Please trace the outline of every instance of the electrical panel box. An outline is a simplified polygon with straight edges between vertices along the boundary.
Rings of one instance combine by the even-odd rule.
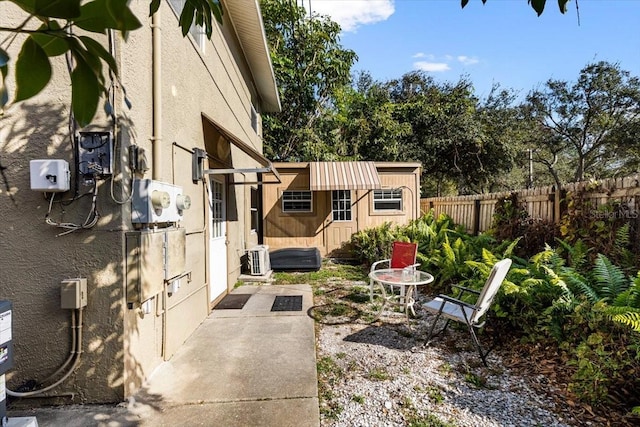
[[[183,211],[189,208],[191,203],[189,196],[183,194],[182,187],[158,181],[147,179],[135,179],[133,182],[132,211],[132,223],[141,223],[145,224],[156,223],[168,223],[177,222],[182,219]]]
[[[145,230],[126,233],[127,269],[127,303],[140,306],[147,300],[164,291],[166,282],[185,273],[186,247],[186,232],[184,228],[170,228],[158,230]]]
[[[113,138],[111,132],[97,132],[79,132],[77,139],[78,160],[79,172],[85,177],[101,178],[113,175]]]
[[[177,277],[185,272],[186,260],[186,232],[185,228],[176,228],[172,229],[168,229],[166,233],[166,249],[165,253],[166,257],[165,264],[165,279],[168,280]]]
[[[61,309],[78,309],[87,306],[87,278],[77,278],[75,279],[69,279],[61,281]]]
[[[70,186],[70,176],[69,165],[67,161],[60,159],[38,159],[30,161],[30,185],[32,190],[46,192],[64,192],[69,190]]]
[[[164,290],[164,249],[165,233],[162,231],[150,231],[130,232],[126,234],[127,272],[126,280],[127,284],[127,303],[139,305]]]

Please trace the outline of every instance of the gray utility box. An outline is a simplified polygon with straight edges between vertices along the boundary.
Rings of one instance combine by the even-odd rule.
[[[12,306],[10,302],[5,300],[0,300],[0,375],[4,374],[8,370],[13,367],[13,354],[12,331]]]
[[[0,300],[0,393],[0,424],[6,419],[6,400],[5,377],[5,372],[13,367],[13,354],[12,331],[12,306],[10,302],[5,300]]]
[[[127,302],[131,305],[139,305],[163,291],[167,281],[184,273],[186,258],[186,233],[184,228],[168,228],[139,231],[126,233],[127,269]]]

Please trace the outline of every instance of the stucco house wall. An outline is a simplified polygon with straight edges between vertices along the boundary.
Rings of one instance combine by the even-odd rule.
[[[226,220],[226,254],[212,254],[209,248],[211,225],[209,202],[210,187],[208,174],[196,182],[192,181],[192,153],[195,147],[207,151],[203,168],[257,168],[256,160],[231,140],[240,141],[260,155],[262,148],[260,112],[279,108],[276,86],[255,81],[258,72],[271,73],[268,55],[255,62],[261,53],[242,43],[237,31],[247,28],[232,20],[241,17],[236,10],[226,8],[222,25],[215,23],[212,39],[201,43],[191,36],[181,37],[177,14],[167,2],[161,2],[159,15],[160,55],[160,99],[153,101],[153,37],[147,2],[131,2],[131,6],[144,27],[130,33],[127,42],[116,36],[111,47],[122,77],[114,86],[116,123],[100,113],[87,129],[69,128],[70,88],[65,57],[55,58],[52,81],[39,96],[7,108],[0,120],[0,158],[8,188],[0,185],[0,215],[7,226],[0,227],[0,297],[13,303],[15,366],[7,375],[7,388],[15,390],[30,380],[42,381],[64,363],[71,351],[71,310],[60,309],[60,281],[76,277],[87,278],[87,305],[82,313],[83,339],[80,363],[68,380],[50,393],[58,403],[121,401],[134,392],[159,364],[168,359],[207,316],[211,308],[238,279],[243,251],[257,243],[257,234],[250,229],[250,185],[241,184],[258,179],[255,173],[223,173],[227,199]],[[131,222],[131,183],[133,178],[152,179],[179,186],[192,203],[179,222],[168,226],[185,230],[185,274],[177,292],[170,293],[165,289],[149,300],[146,313],[141,304],[128,304],[127,283],[131,276],[131,254],[126,235],[141,227]],[[97,207],[100,217],[95,227],[59,236],[65,230],[44,223],[52,195],[30,190],[29,160],[36,159],[64,159],[70,163],[72,191],[56,195],[49,216],[57,222],[82,223],[91,207],[91,194],[63,204],[57,202],[74,198],[75,168],[71,134],[83,130],[112,131],[115,136],[115,161],[113,178],[97,180]],[[128,147],[135,144],[146,151],[149,170],[138,174],[130,169]],[[2,25],[8,27],[24,19],[23,12],[7,2],[0,2]],[[208,261],[211,256],[227,257],[227,275],[223,278],[212,275]],[[153,111],[161,106],[161,134],[154,138]],[[260,13],[257,1],[244,0],[233,6]],[[223,293],[211,295],[212,281],[222,281]],[[133,108],[126,108],[120,84],[124,87]],[[20,44],[15,42],[7,51],[15,59]],[[79,195],[92,191],[92,187],[79,184]],[[250,30],[262,35],[261,25]],[[106,35],[101,41],[108,47]]]

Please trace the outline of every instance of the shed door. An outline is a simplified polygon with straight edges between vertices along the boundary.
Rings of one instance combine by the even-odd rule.
[[[227,251],[226,228],[226,214],[225,191],[224,178],[211,178],[210,183],[209,201],[210,211],[209,258],[210,298],[210,302],[214,300],[227,290]]]
[[[326,252],[328,253],[341,248],[342,244],[348,242],[352,234],[356,232],[356,214],[355,209],[356,205],[352,203],[352,194],[350,190],[333,190],[331,193],[331,211],[325,229],[325,236]]]

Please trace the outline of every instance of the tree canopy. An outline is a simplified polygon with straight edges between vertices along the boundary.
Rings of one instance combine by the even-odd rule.
[[[621,154],[635,150],[640,136],[638,132],[638,122],[640,118],[640,79],[621,69],[619,65],[602,61],[586,65],[581,71],[575,83],[551,79],[547,81],[543,89],[533,91],[527,96],[526,107],[530,118],[535,122],[545,138],[538,140],[537,145],[541,150],[536,152],[536,160],[548,166],[553,173],[557,173],[554,166],[559,156],[563,154],[570,159],[569,163],[573,170],[570,180],[581,181],[588,177],[605,177],[614,174],[630,161],[633,163],[633,154],[628,160]]]
[[[276,0],[263,0],[261,4],[266,36],[271,48],[271,56],[281,99],[285,105],[282,112],[266,115],[264,119],[265,151],[272,158],[278,160],[298,160],[322,158],[326,153],[326,141],[322,136],[322,119],[328,106],[332,103],[336,92],[349,84],[351,68],[356,58],[355,52],[343,48],[339,42],[340,26],[326,17],[307,16],[305,9],[293,3]]]

